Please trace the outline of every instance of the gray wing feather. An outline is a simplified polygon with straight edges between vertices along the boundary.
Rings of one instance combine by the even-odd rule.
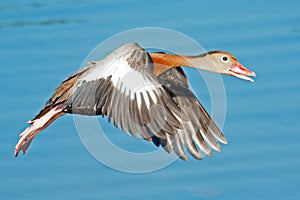
[[[79,82],[74,85],[72,94],[65,102],[66,107],[65,111],[69,113],[88,115],[107,115],[108,119],[112,119],[115,126],[120,128],[124,131],[129,131],[135,138],[139,133],[145,140],[151,140],[153,135],[164,138],[166,136],[158,134],[162,131],[174,133],[179,129],[181,125],[175,115],[182,116],[181,111],[177,104],[173,102],[172,98],[159,83],[156,77],[152,74],[153,66],[152,60],[150,56],[146,51],[135,44],[130,44],[120,48],[104,59],[103,64],[99,63],[92,68],[93,71],[88,71],[79,78]],[[102,75],[97,76],[96,72],[101,73],[100,66],[107,71],[105,73],[111,69],[104,64],[111,64],[117,74],[117,70],[123,67],[127,67],[126,71],[138,76],[135,82],[135,77],[113,77],[116,75],[107,73],[106,76]],[[139,86],[141,79],[146,81],[145,91],[138,92],[139,90],[134,91],[127,87],[129,84]],[[112,55],[117,56],[121,61],[111,61],[108,59],[115,59]],[[128,66],[114,66],[110,63],[120,63]],[[155,104],[160,109],[153,109]],[[181,117],[186,119],[186,115]],[[144,87],[139,88],[144,90]]]
[[[167,88],[167,90],[173,98],[174,102],[178,104],[184,114],[188,116],[189,120],[179,120],[183,128],[177,131],[178,139],[168,135],[167,139],[158,138],[152,139],[157,146],[161,145],[169,152],[173,149],[176,154],[183,159],[187,158],[182,151],[182,143],[186,146],[188,151],[197,159],[202,159],[201,151],[205,154],[210,156],[211,152],[210,147],[217,151],[220,151],[220,146],[218,142],[227,143],[226,139],[222,133],[218,128],[202,105],[200,103],[195,95],[189,90],[185,75],[181,68],[179,67],[169,69],[158,77],[159,82]],[[169,132],[165,132],[161,134],[169,135]]]

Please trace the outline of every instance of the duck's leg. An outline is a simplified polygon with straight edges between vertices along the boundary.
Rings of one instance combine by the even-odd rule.
[[[64,106],[62,105],[57,105],[48,111],[46,114],[39,118],[31,121],[30,122],[32,125],[24,130],[20,135],[20,139],[15,148],[15,151],[14,156],[17,157],[18,153],[22,150],[24,155],[34,137],[41,131],[46,128],[54,121],[59,117],[65,114],[65,112],[63,112]]]

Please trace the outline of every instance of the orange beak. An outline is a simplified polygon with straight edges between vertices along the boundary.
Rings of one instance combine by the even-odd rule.
[[[255,81],[251,78],[247,76],[254,76],[255,78],[256,74],[255,73],[250,70],[249,70],[242,65],[237,61],[236,60],[229,70],[229,75],[237,77],[242,79],[247,80],[251,82],[253,82]]]

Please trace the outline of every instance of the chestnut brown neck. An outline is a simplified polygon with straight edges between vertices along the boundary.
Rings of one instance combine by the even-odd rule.
[[[158,77],[161,74],[167,70],[174,67],[178,67],[182,66],[191,67],[213,72],[220,73],[220,70],[215,66],[214,62],[211,58],[210,56],[210,52],[206,53],[205,53],[195,56],[184,56],[173,54],[155,53],[151,53],[150,55],[153,61],[154,65],[153,74]]]
[[[155,53],[151,53],[150,55],[153,61],[154,65],[153,74],[157,77],[164,72],[170,68],[182,66],[192,66],[190,62],[188,61],[189,57],[187,56],[182,56],[174,54]]]

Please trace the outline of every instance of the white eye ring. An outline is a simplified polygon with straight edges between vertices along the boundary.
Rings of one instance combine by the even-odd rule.
[[[229,61],[229,58],[226,56],[222,56],[221,59],[224,63],[225,61],[225,63]]]

